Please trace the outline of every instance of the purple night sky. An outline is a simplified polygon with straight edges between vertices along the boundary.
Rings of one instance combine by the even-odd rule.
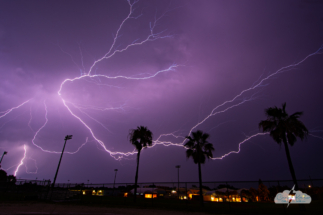
[[[137,3],[131,19],[126,20],[118,32],[119,27],[129,14],[130,6],[126,0],[86,1],[75,0],[23,1],[0,0],[0,154],[7,150],[1,166],[9,174],[14,174],[26,150],[26,156],[17,173],[17,178],[32,179],[53,179],[59,159],[59,153],[49,153],[49,151],[61,152],[66,134],[74,136],[67,143],[57,182],[114,182],[114,169],[119,168],[117,182],[135,182],[136,155],[123,156],[106,152],[133,152],[134,148],[127,138],[129,130],[141,125],[148,127],[154,135],[155,147],[142,150],[139,169],[139,182],[177,181],[177,170],[174,165],[180,165],[180,181],[198,181],[198,168],[192,159],[187,159],[183,146],[165,146],[161,143],[182,144],[185,136],[198,129],[210,134],[210,140],[215,149],[213,155],[217,158],[231,151],[239,151],[239,143],[260,132],[258,123],[266,118],[264,112],[266,108],[287,103],[287,112],[305,111],[301,119],[310,131],[310,136],[303,142],[299,141],[290,149],[297,179],[322,178],[323,150],[323,84],[323,54],[313,54],[323,45],[323,2],[314,0],[237,1],[185,0],[163,1],[142,0]],[[257,135],[242,143],[240,154],[232,153],[222,159],[208,160],[202,167],[202,181],[291,179],[284,148],[275,143],[269,135]],[[151,40],[144,42],[151,33],[150,24],[154,26],[155,16],[157,20]],[[291,64],[298,64],[283,70],[260,83],[266,77]],[[98,62],[94,63],[110,52],[113,56]],[[142,41],[142,45],[128,46]],[[213,110],[226,101],[231,101]],[[238,96],[243,90],[248,90]]]

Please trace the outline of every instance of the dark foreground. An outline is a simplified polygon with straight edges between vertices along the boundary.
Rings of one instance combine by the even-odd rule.
[[[146,201],[140,201],[136,204],[120,204],[116,201],[109,199],[109,201],[100,201],[99,203],[95,201],[87,201],[53,202],[28,201],[14,202],[4,202],[0,203],[0,215],[42,215],[49,214],[58,215],[91,214],[114,215],[133,215],[137,214],[148,215],[182,215],[186,214],[191,215],[222,214],[237,214],[244,215],[249,214],[253,215],[268,214],[291,214],[296,215],[300,214],[304,215],[311,214],[323,214],[323,206],[322,202],[313,202],[309,205],[306,205],[306,212],[301,212],[298,205],[290,205],[287,210],[286,205],[277,205],[273,203],[247,203],[249,204],[234,203],[228,204],[224,203],[206,203],[202,209],[198,204],[186,204],[166,205],[162,202],[158,203],[156,200],[154,205]]]
[[[178,211],[173,211],[153,209],[135,208],[115,208],[100,206],[91,206],[73,205],[57,203],[48,203],[27,202],[23,203],[4,203],[0,204],[0,215],[45,215],[49,214],[58,215],[86,215],[91,214],[96,215],[134,215],[139,214],[146,215],[165,215],[163,214],[172,215],[182,215],[186,214],[193,215],[205,215],[205,213],[196,212]]]

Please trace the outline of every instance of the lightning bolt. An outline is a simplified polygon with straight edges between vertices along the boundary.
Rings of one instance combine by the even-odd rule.
[[[26,145],[24,145],[24,155],[16,169],[14,173],[14,176],[16,176],[18,171],[20,167],[20,166],[24,164],[23,162],[26,157],[27,149],[26,150]]]
[[[111,58],[118,53],[124,52],[132,47],[142,45],[146,43],[160,39],[172,37],[172,35],[164,35],[164,31],[159,32],[155,32],[158,21],[170,11],[169,9],[160,16],[155,15],[155,20],[149,24],[150,33],[142,40],[136,40],[122,48],[115,47],[120,36],[120,32],[126,22],[131,19],[138,19],[142,14],[134,16],[134,6],[138,1],[131,2],[127,0],[129,7],[129,12],[126,18],[121,23],[114,36],[112,44],[107,52],[100,58],[94,61],[87,72],[85,72],[83,61],[83,55],[80,48],[81,53],[82,67],[80,76],[73,78],[68,78],[62,81],[57,92],[58,95],[67,111],[87,129],[91,135],[94,141],[98,143],[110,156],[117,160],[133,155],[137,153],[135,150],[128,152],[112,151],[107,148],[103,141],[97,138],[92,128],[79,116],[71,110],[71,105],[82,113],[108,130],[103,124],[96,119],[85,112],[86,109],[98,110],[99,111],[122,110],[123,106],[117,107],[104,107],[86,106],[78,105],[66,100],[62,94],[65,85],[81,80],[84,80],[94,84],[120,88],[119,86],[116,86],[101,84],[101,78],[109,80],[116,79],[139,80],[146,80],[154,78],[162,73],[173,72],[181,65],[174,64],[163,70],[158,71],[152,74],[142,74],[130,76],[111,76],[100,74],[93,74],[93,71],[100,62]],[[255,99],[255,94],[248,98],[241,99],[242,96],[248,92],[255,90],[266,85],[265,82],[277,75],[284,72],[290,71],[314,55],[323,54],[323,45],[315,52],[308,55],[304,58],[296,63],[283,67],[263,78],[260,77],[251,87],[243,90],[235,96],[213,108],[209,114],[196,124],[191,127],[186,136],[188,136],[201,125],[214,116],[224,113],[242,105]],[[176,135],[176,132],[165,134],[161,134],[153,143],[149,148],[155,147],[156,145],[184,147],[185,148],[184,144],[187,140],[184,136]],[[45,116],[45,122],[35,133],[32,140],[31,139],[32,144],[42,151],[48,153],[54,153],[59,154],[59,152],[48,150],[35,143],[37,136],[48,123],[47,113],[48,113],[46,102],[44,100]],[[269,133],[255,133],[238,143],[238,150],[231,151],[221,156],[212,158],[212,160],[222,159],[232,154],[236,154],[240,152],[242,144],[258,136],[266,135]],[[14,110],[19,108],[31,100],[28,100],[17,106],[2,112],[0,112],[0,118],[4,117]],[[24,155],[16,169],[14,175],[16,175],[26,156],[26,145],[23,146],[25,151]],[[172,137],[180,140],[176,143],[169,141],[162,141],[162,139],[168,137]],[[89,142],[87,137],[85,142],[74,152],[64,152],[70,154],[76,154],[85,144]],[[30,119],[27,125],[31,128],[30,124],[32,120],[32,115],[30,110]],[[61,49],[65,53],[69,55],[72,59],[73,63],[77,65],[72,56]],[[36,167],[37,169],[36,161],[34,159]]]
[[[35,142],[37,136],[41,130],[45,127],[48,122],[47,114],[48,114],[47,106],[44,100],[45,114],[45,121],[43,125],[37,130],[32,140],[32,144],[44,152],[60,154],[62,152],[47,150],[43,148],[37,144]],[[87,142],[88,144],[88,137],[87,137],[85,142],[79,146],[77,150],[73,152],[67,152],[69,151],[63,152],[69,154],[74,154],[78,152]]]
[[[2,118],[7,115],[14,110],[19,108],[22,107],[22,106],[30,101],[30,99],[17,106],[9,109],[5,111],[1,112],[0,113],[1,114],[3,115],[0,115],[0,118]]]
[[[26,169],[26,173],[31,174],[37,174],[38,170],[37,161],[34,159],[29,157],[28,159],[34,161],[35,166],[36,170],[37,171],[33,172],[28,171],[28,169],[27,165],[25,165]]]

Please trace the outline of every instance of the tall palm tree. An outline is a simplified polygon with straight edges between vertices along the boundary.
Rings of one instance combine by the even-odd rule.
[[[199,179],[200,195],[200,201],[202,207],[204,205],[203,201],[202,184],[201,164],[205,164],[206,157],[208,158],[212,158],[213,156],[212,151],[214,151],[213,145],[206,140],[209,138],[209,134],[203,132],[199,130],[195,132],[192,132],[192,136],[188,136],[185,138],[189,140],[188,141],[185,145],[188,149],[186,150],[186,154],[187,158],[188,158],[192,157],[194,161],[195,164],[198,164]]]
[[[285,109],[286,107],[286,103],[283,103],[282,108],[272,107],[265,110],[265,113],[267,117],[267,120],[263,120],[259,123],[259,127],[265,132],[270,132],[270,136],[281,146],[282,142],[284,145],[289,167],[296,190],[298,190],[298,185],[290,154],[288,145],[293,146],[296,141],[298,136],[302,141],[308,134],[308,130],[302,122],[298,118],[304,113],[300,112],[296,112],[292,115],[288,115]]]
[[[130,143],[132,143],[136,148],[138,153],[137,154],[137,164],[135,180],[134,197],[134,202],[136,202],[137,186],[138,176],[139,162],[140,154],[142,149],[152,145],[152,137],[153,135],[151,131],[147,129],[147,127],[142,126],[138,126],[137,129],[131,129],[128,136],[129,138]]]

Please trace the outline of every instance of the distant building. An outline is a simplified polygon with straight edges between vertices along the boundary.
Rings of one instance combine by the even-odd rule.
[[[137,188],[137,193],[136,195],[140,197],[147,198],[164,198],[166,193],[166,191],[159,188]],[[134,189],[133,189],[131,190],[130,191],[131,195],[134,195]],[[128,193],[123,196],[127,197],[128,195]]]
[[[187,195],[190,200],[195,199],[197,199],[197,196],[201,195],[200,194],[200,189],[196,187],[194,187],[190,188],[187,192]],[[204,196],[208,191],[207,189],[202,188],[202,195]]]
[[[204,201],[223,202],[247,202],[250,200],[247,198],[248,197],[242,196],[242,191],[247,190],[249,189],[242,189],[236,190],[224,188],[223,188],[215,190],[206,192],[203,197]]]

